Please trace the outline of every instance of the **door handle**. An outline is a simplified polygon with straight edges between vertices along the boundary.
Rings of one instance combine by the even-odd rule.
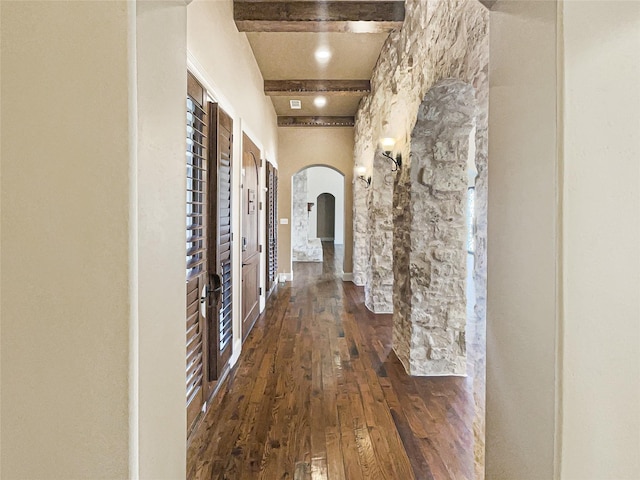
[[[222,280],[220,276],[216,273],[210,273],[209,292],[213,294],[213,297],[208,305],[211,307],[217,312],[220,310],[222,302]]]

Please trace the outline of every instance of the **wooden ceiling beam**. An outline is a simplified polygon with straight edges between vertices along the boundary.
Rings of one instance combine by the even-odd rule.
[[[278,116],[278,126],[285,127],[351,127],[355,125],[355,117],[351,116]]]
[[[370,80],[264,80],[264,91],[266,95],[273,96],[310,96],[320,94],[325,94],[339,96],[362,96],[371,92]]]
[[[405,13],[404,0],[380,1],[276,1],[234,0],[234,19],[239,31],[288,32],[339,32],[362,33],[384,33],[401,27],[404,21]]]
[[[494,4],[495,4],[497,0],[477,0],[488,9],[491,10]]]

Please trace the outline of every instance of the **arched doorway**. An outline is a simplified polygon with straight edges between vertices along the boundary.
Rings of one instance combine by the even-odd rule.
[[[324,194],[332,196],[334,217],[333,224],[333,243],[341,248],[344,243],[345,221],[345,195],[344,174],[331,167],[319,165],[315,165],[304,168],[292,176],[292,215],[291,238],[292,262],[323,262],[321,239],[330,237],[323,237],[322,232],[318,233],[318,218],[321,208],[326,212],[328,197],[323,197],[323,206],[320,208],[319,197]],[[324,223],[324,212],[322,214]]]

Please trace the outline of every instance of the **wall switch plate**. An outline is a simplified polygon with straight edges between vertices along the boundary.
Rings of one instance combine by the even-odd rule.
[[[280,224],[285,225],[289,223],[289,219],[287,218],[281,218],[280,220]]]

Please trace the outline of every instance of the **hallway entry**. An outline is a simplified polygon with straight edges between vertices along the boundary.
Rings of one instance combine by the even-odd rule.
[[[322,241],[324,262],[320,263],[294,263],[294,281],[278,288],[268,301],[266,310],[247,339],[237,364],[223,385],[188,452],[188,479],[312,479],[364,480],[375,478],[399,480],[424,479],[474,479],[474,423],[476,409],[473,396],[473,377],[409,377],[391,347],[392,336],[391,315],[376,315],[365,309],[363,289],[341,279],[342,247]]]

